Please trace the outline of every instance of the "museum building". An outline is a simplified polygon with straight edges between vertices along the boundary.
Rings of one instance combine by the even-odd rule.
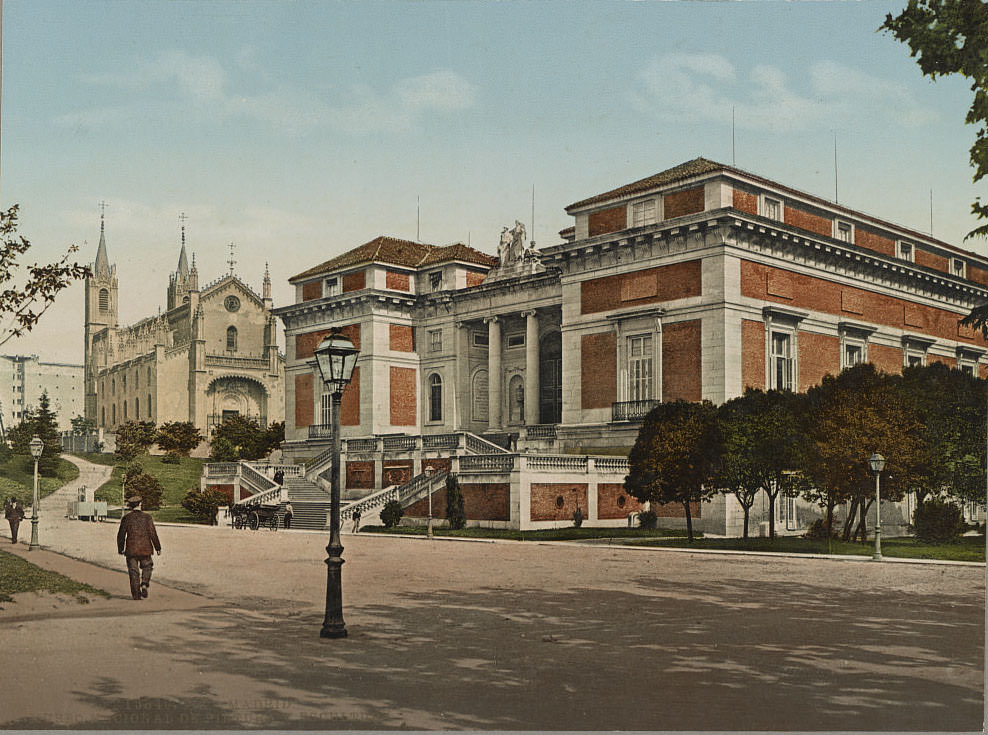
[[[599,482],[518,482],[520,468],[558,456],[561,471],[578,455],[611,454],[631,448],[644,415],[659,401],[708,399],[720,404],[749,388],[804,390],[846,367],[867,360],[886,372],[937,361],[983,377],[988,373],[988,342],[958,321],[988,296],[988,258],[734,167],[699,158],[643,179],[581,200],[565,208],[574,224],[560,232],[561,243],[540,249],[525,241],[523,225],[503,230],[497,258],[461,244],[441,247],[383,236],[292,277],[297,302],[274,310],[286,327],[286,453],[309,457],[327,442],[331,416],[312,352],[332,327],[340,327],[360,350],[353,381],[344,393],[341,415],[347,489],[364,490],[405,482],[426,466],[448,467],[448,457],[468,457],[466,436],[483,438],[518,460],[495,483],[506,498],[496,504],[509,526],[564,521],[581,501],[594,522],[607,507],[615,524],[637,506],[621,489],[621,467]],[[708,531],[730,533],[739,521],[728,497],[700,509]],[[780,503],[779,520],[792,529],[804,527],[794,504]],[[478,481],[476,513],[491,505]],[[404,453],[388,455],[385,444],[405,447]]]

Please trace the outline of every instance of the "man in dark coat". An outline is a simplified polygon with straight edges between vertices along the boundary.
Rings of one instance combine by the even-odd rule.
[[[128,499],[127,504],[131,510],[121,519],[117,537],[118,553],[125,556],[130,580],[130,586],[133,599],[138,600],[148,597],[150,580],[153,569],[152,552],[161,553],[161,548],[152,517],[140,509],[141,499],[138,495]]]
[[[17,543],[18,530],[20,522],[24,519],[25,515],[24,509],[16,498],[10,498],[5,505],[5,516],[9,525],[11,533],[11,539],[12,543]]]

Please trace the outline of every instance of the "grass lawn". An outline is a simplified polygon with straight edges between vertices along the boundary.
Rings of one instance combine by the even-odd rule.
[[[198,522],[180,504],[189,489],[198,488],[205,459],[182,457],[179,464],[167,464],[162,462],[163,456],[142,455],[132,460],[142,466],[144,472],[157,478],[163,488],[161,509],[149,513],[157,520],[168,522]],[[119,506],[122,498],[121,481],[124,467],[130,463],[122,463],[111,454],[97,453],[79,453],[80,457],[89,461],[114,467],[110,480],[96,491],[96,500],[106,500],[109,504]],[[119,517],[119,513],[111,512],[110,517]]]
[[[0,602],[10,602],[14,594],[26,592],[46,592],[73,595],[79,602],[88,603],[87,595],[98,595],[109,598],[109,594],[103,590],[72,580],[57,573],[41,569],[17,556],[0,550]]]
[[[437,523],[434,527],[434,535],[449,537],[497,539],[531,541],[556,541],[606,539],[622,542],[626,539],[650,540],[684,536],[685,530],[668,529],[612,528],[567,527],[552,529],[521,531],[512,529],[496,529],[471,527],[457,530],[439,528]],[[382,526],[361,526],[361,532],[407,535],[426,535],[426,526],[401,526],[397,528],[388,529]]]
[[[24,506],[30,506],[33,501],[33,459],[26,455],[14,455],[8,463],[0,465],[0,498],[16,496]],[[39,493],[42,498],[56,491],[66,483],[77,478],[79,474],[78,468],[66,460],[59,458],[55,477],[49,477],[39,476]]]

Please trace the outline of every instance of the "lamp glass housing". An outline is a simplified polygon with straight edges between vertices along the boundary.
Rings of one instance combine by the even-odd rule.
[[[870,467],[873,473],[879,473],[883,471],[885,464],[885,459],[881,454],[874,453],[869,459]]]
[[[35,459],[40,459],[44,449],[44,442],[36,434],[29,443],[30,452],[32,457]]]
[[[320,344],[314,352],[323,382],[331,386],[333,393],[341,393],[351,379],[359,351],[350,340],[337,330],[333,330]]]

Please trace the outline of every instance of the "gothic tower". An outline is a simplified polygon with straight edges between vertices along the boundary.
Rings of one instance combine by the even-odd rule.
[[[182,221],[181,232],[181,247],[177,270],[170,275],[167,296],[167,311],[189,301],[189,294],[190,288],[189,277],[190,273],[187,259],[185,243],[185,227],[184,222],[186,218],[184,213],[179,217]]]
[[[116,274],[116,267],[109,264],[105,239],[105,212],[101,212],[99,244],[95,262],[92,266],[92,274],[85,279],[85,335],[84,358],[85,399],[84,408],[86,418],[96,420],[96,374],[100,366],[98,356],[93,353],[93,340],[95,335],[105,328],[118,328],[118,284]]]

